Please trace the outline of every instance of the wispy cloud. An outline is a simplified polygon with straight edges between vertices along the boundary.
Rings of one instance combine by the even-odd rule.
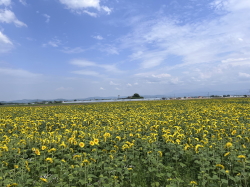
[[[50,21],[50,16],[47,14],[43,14],[43,15],[46,19],[46,21],[44,22],[49,23]]]
[[[114,45],[110,44],[107,44],[99,46],[100,51],[104,52],[108,54],[114,55],[118,55],[119,53],[118,48]]]
[[[248,1],[229,0],[226,1],[222,0],[216,0],[211,3],[211,7],[216,9],[217,10],[221,11],[224,10],[232,12],[237,11],[241,11],[245,9],[246,11],[246,9],[250,9],[250,2]]]
[[[59,39],[55,38],[42,45],[44,47],[50,46],[55,47],[59,47],[61,45],[61,41]]]
[[[69,48],[66,47],[62,50],[61,51],[65,53],[72,54],[81,53],[85,51],[86,50],[81,47]]]
[[[18,20],[13,12],[7,9],[0,9],[0,22],[7,23],[13,23],[18,27],[26,27],[28,26],[24,23]]]
[[[79,70],[75,71],[72,71],[72,73],[77,74],[91,76],[98,77],[102,77],[102,75],[95,71],[85,70]]]
[[[229,58],[221,61],[223,65],[228,65],[226,66],[230,65],[235,67],[236,66],[250,66],[250,58]]]
[[[6,35],[4,35],[0,30],[0,42],[7,44],[11,44],[12,46],[12,43]]]
[[[90,0],[92,1],[86,0],[76,0],[72,1],[64,0],[58,0],[63,4],[65,4],[68,8],[73,9],[89,8],[93,8],[100,9],[100,7],[99,0]]]
[[[75,59],[71,61],[70,64],[75,65],[79,67],[92,67],[104,69],[104,70],[116,73],[120,73],[122,72],[118,69],[117,68],[115,65],[103,64],[97,64],[97,63],[82,59]]]
[[[224,2],[221,6],[230,11],[225,14],[219,15],[215,15],[214,18],[196,22],[182,24],[180,20],[167,17],[163,15],[159,16],[157,15],[153,18],[149,20],[142,20],[135,25],[132,25],[132,32],[120,39],[121,44],[120,49],[130,49],[132,53],[131,60],[140,62],[142,68],[150,68],[162,65],[169,65],[168,57],[174,55],[182,58],[181,64],[184,65],[202,63],[209,63],[225,59],[230,53],[237,52],[239,56],[250,48],[249,45],[250,38],[248,34],[249,32],[248,21],[250,18],[249,12],[250,8],[248,1],[241,1],[229,0],[224,6]]]
[[[250,74],[246,73],[239,72],[239,76],[242,77],[246,78],[250,78]]]
[[[95,36],[91,36],[94,38],[98,40],[103,40],[104,39],[101,35],[97,35]]]
[[[27,5],[26,0],[19,0],[19,2],[23,4],[23,5]]]
[[[80,14],[83,13],[81,12],[88,14],[88,15],[93,17],[97,17],[97,13],[91,12],[87,10],[83,10],[82,12],[80,11],[75,11]]]
[[[112,81],[111,80],[109,84],[112,85],[119,85],[121,84],[115,83]]]
[[[66,7],[78,13],[85,13],[91,16],[96,17],[97,17],[97,13],[91,12],[88,10],[86,10],[90,8],[95,9],[100,12],[100,11],[104,11],[105,12],[109,15],[110,14],[112,10],[109,7],[105,6],[101,6],[100,4],[100,0],[76,0],[72,1],[64,0],[59,0],[62,4],[66,5]]]
[[[13,48],[13,44],[7,36],[5,35],[0,31],[0,53],[4,53],[9,51]]]
[[[11,0],[0,0],[0,5],[10,6],[11,4]]]
[[[84,60],[74,59],[76,60],[73,60],[69,63],[75,65],[76,65],[80,67],[95,66],[96,66],[96,63],[90,61]]]
[[[182,82],[179,77],[170,75],[171,74],[165,73],[161,73],[157,74],[157,70],[156,72],[151,72],[139,73],[134,75],[135,78],[138,78],[138,80],[144,82],[152,84],[152,83],[163,84],[175,84],[180,83]],[[135,85],[138,85],[138,82],[136,82]]]
[[[156,75],[152,74],[152,77],[159,78],[168,78],[172,76],[169,74],[160,74]]]
[[[8,75],[15,77],[33,78],[36,77],[41,76],[41,74],[38,74],[32,73],[26,70],[20,69],[3,68],[2,68],[0,68],[0,72],[3,76],[3,74]]]
[[[112,11],[109,7],[105,6],[101,6],[102,10],[103,10],[109,15]]]

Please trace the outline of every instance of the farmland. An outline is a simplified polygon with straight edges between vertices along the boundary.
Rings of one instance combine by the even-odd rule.
[[[137,187],[152,186],[206,186],[210,187],[245,186],[250,186],[250,99],[225,99],[219,100],[207,99],[209,100],[161,101],[154,101],[111,103],[99,103],[88,105],[64,105],[41,107],[0,107],[0,186],[95,186],[120,187],[133,186]]]

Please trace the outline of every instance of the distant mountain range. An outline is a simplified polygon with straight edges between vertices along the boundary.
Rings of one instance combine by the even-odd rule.
[[[242,91],[215,91],[211,92],[195,92],[184,93],[171,93],[164,95],[141,95],[142,97],[147,98],[160,98],[167,97],[165,98],[176,97],[184,97],[182,96],[191,97],[199,96],[218,95],[228,94],[231,95],[238,95],[243,94],[241,95],[248,94],[248,96],[250,92]],[[70,99],[62,99],[64,98],[46,100],[44,99],[26,99],[20,100],[4,101],[0,101],[0,103],[33,103],[37,102],[54,101],[75,101],[73,100],[82,101],[97,100],[116,99],[118,98],[117,96],[103,97],[99,97],[95,96],[97,97],[93,97]],[[123,98],[127,98],[129,96],[119,96],[119,98]]]
[[[33,103],[37,102],[52,101],[67,101],[67,99],[61,99],[49,100],[35,99],[22,99],[24,100],[19,100],[5,101],[0,101],[0,103]]]
[[[109,96],[111,97],[90,97],[86,98],[70,99],[65,99],[61,98],[57,99],[52,99],[48,100],[42,99],[24,99],[20,100],[4,101],[0,101],[0,103],[33,103],[37,102],[54,101],[72,101],[76,100],[79,101],[96,100],[100,100],[113,99],[117,99],[117,97],[113,96]],[[148,98],[160,98],[165,97],[167,96],[161,95],[144,95],[141,97]],[[125,98],[128,96],[119,96],[119,98]]]

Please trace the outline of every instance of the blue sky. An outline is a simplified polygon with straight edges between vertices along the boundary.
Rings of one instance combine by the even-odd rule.
[[[159,94],[169,96],[176,94],[205,93],[204,95],[216,93],[220,91],[226,94],[248,93],[250,88],[250,1],[242,0],[160,0],[154,1],[148,0],[30,0],[0,0],[0,100],[31,99],[50,99],[63,98],[68,99],[83,98],[91,96],[115,96],[119,95],[128,96],[137,92],[142,95]]]

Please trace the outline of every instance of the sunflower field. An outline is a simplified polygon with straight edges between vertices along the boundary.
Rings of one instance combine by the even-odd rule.
[[[219,187],[245,187],[250,186],[250,99],[225,99],[148,101],[100,103],[85,105],[65,105],[38,107],[23,106],[19,107],[0,107],[0,186],[13,186],[34,187],[38,186],[69,187],[87,186],[108,187],[177,187],[196,186]]]

